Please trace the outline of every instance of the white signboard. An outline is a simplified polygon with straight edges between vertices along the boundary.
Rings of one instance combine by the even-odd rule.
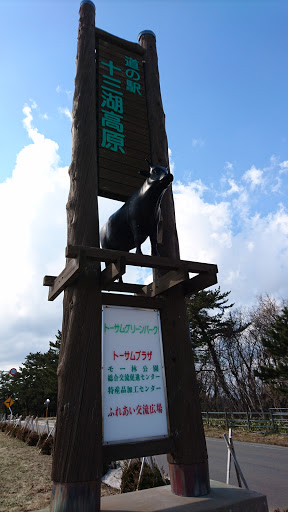
[[[103,443],[128,441],[158,437],[168,436],[166,395],[164,369],[159,311],[125,307],[103,306],[102,345],[102,386],[103,408]]]

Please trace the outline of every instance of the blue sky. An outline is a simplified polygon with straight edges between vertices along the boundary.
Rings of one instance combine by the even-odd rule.
[[[218,264],[220,289],[231,290],[231,299],[239,306],[252,305],[259,295],[267,293],[279,299],[288,297],[288,214],[287,209],[288,175],[288,103],[287,99],[288,47],[287,23],[288,5],[286,1],[139,0],[123,1],[100,0],[96,3],[96,26],[135,43],[140,30],[149,29],[156,33],[162,94],[174,181],[176,216],[182,258]],[[0,314],[0,370],[19,365],[30,351],[47,350],[48,342],[61,327],[62,301],[61,296],[53,303],[47,302],[47,289],[41,287],[44,274],[56,275],[63,269],[66,241],[66,204],[69,185],[67,175],[71,152],[71,117],[75,72],[79,1],[13,1],[0,0],[2,23],[0,35],[1,53],[1,115],[0,211],[1,215],[0,234],[5,249],[0,256],[3,275]],[[101,221],[116,207],[114,203],[100,200]],[[135,278],[148,278],[139,271]]]

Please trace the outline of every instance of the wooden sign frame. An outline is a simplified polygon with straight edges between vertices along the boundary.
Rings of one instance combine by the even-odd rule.
[[[217,274],[218,270],[216,265],[203,263],[142,255],[117,251],[98,249],[94,247],[74,246],[67,246],[66,255],[69,261],[64,270],[58,277],[52,276],[44,276],[43,286],[49,286],[49,293],[48,300],[52,301],[65,289],[87,272],[87,266],[91,268],[89,261],[105,262],[107,266],[101,273],[100,279],[102,291],[101,304],[113,306],[134,307],[159,310],[163,334],[167,344],[163,344],[164,358],[167,362],[168,337],[173,347],[174,338],[168,335],[170,328],[167,318],[169,314],[169,304],[175,309],[173,305],[173,291],[183,296],[191,294],[217,283]],[[151,440],[127,442],[106,445],[102,446],[103,461],[120,460],[128,458],[155,455],[165,453],[173,453],[175,449],[175,438],[173,433],[166,438]],[[154,281],[149,285],[129,283],[114,283],[120,276],[124,276],[128,265],[137,266],[147,268],[165,269],[166,273],[158,281]],[[127,292],[133,293],[138,295],[126,295]],[[114,294],[110,291],[125,292]],[[189,272],[195,274],[190,279]],[[169,403],[169,393],[168,396],[168,410],[170,410]],[[98,278],[95,272],[94,279]],[[174,320],[172,314],[170,321]],[[89,277],[93,279],[91,272]],[[174,404],[172,404],[172,414]]]

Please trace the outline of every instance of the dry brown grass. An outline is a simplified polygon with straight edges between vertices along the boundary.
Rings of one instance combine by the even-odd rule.
[[[50,496],[52,487],[51,476],[52,456],[39,454],[39,448],[31,446],[16,438],[6,436],[5,433],[0,431],[0,512],[28,512],[42,509],[49,506]],[[118,491],[102,484],[101,489],[102,496],[110,494],[116,494]]]
[[[284,446],[288,447],[288,435],[274,434],[257,433],[249,432],[243,429],[239,428],[235,428],[233,431],[233,441],[243,441],[247,442],[273,445]],[[223,434],[226,433],[228,436],[228,430],[220,427],[204,427],[206,437],[219,438],[223,438]]]
[[[1,483],[0,500],[0,512],[6,512],[31,511],[40,509],[48,506],[51,492],[51,456],[39,455],[39,449],[35,447],[31,447],[27,445],[22,441],[16,438],[7,437],[4,432],[0,432],[0,479]]]

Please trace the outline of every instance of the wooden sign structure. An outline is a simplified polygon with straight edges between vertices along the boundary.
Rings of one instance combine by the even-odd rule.
[[[103,462],[166,453],[169,461],[172,493],[184,496],[199,496],[207,494],[210,488],[207,452],[201,415],[186,308],[185,296],[217,283],[217,265],[180,260],[172,191],[166,192],[161,205],[162,216],[158,244],[161,257],[149,256],[99,249],[98,195],[119,199],[126,199],[142,183],[137,171],[142,170],[145,157],[159,165],[168,165],[168,147],[160,89],[155,35],[149,31],[141,32],[138,45],[125,41],[95,28],[95,6],[90,0],[81,2],[77,51],[77,67],[73,105],[72,144],[72,161],[69,169],[70,189],[67,206],[68,241],[66,251],[67,265],[58,277],[45,276],[44,285],[49,286],[49,300],[54,300],[64,289],[62,337],[59,360],[57,420],[52,471],[53,487],[50,511],[79,510],[87,512],[100,510],[100,491]],[[161,321],[169,419],[169,436],[102,445],[101,339],[102,305],[151,309],[159,311]],[[128,265],[152,268],[155,273],[150,285],[114,282],[125,274]],[[106,268],[101,271],[101,262],[105,262]]]

